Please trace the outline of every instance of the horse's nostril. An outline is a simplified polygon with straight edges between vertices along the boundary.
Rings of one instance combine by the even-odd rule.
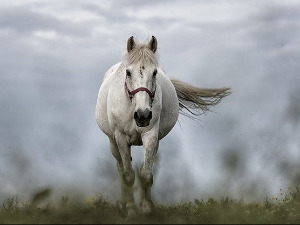
[[[151,118],[152,120],[152,112],[151,110],[147,118],[150,120]]]
[[[147,109],[143,111],[139,109],[134,113],[134,118],[136,122],[137,126],[142,127],[148,126],[150,122],[150,121],[152,118],[152,111],[151,111]]]
[[[137,112],[135,112],[134,115],[134,119],[136,120],[140,118],[141,117],[139,117]]]

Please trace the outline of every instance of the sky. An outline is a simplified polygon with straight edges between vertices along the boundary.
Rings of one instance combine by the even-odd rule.
[[[51,188],[53,198],[69,195],[89,196],[101,194],[115,201],[120,194],[119,181],[115,160],[110,153],[108,139],[97,126],[94,114],[98,91],[105,73],[111,66],[120,61],[125,50],[127,39],[132,36],[141,41],[148,40],[153,35],[157,38],[159,62],[169,76],[202,88],[231,87],[232,93],[210,111],[200,116],[198,123],[181,115],[175,127],[160,143],[159,153],[154,174],[153,196],[157,202],[165,203],[213,197],[218,198],[226,196],[250,201],[276,195],[283,189],[300,185],[300,63],[300,1],[221,0],[147,1],[51,0],[0,0],[0,196],[0,200],[16,195],[21,199],[29,199],[38,189]],[[132,147],[133,163],[136,168],[142,162],[143,152],[142,147]]]

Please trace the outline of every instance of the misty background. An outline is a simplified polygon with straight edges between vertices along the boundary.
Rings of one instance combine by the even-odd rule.
[[[198,123],[182,116],[172,131],[160,142],[159,155],[155,171],[153,194],[156,201],[161,203],[224,196],[252,201],[275,195],[289,186],[294,187],[300,184],[300,4],[298,0],[246,1],[227,0],[213,1],[137,1],[55,0],[49,1],[27,0],[0,0],[0,200],[16,195],[21,199],[28,199],[37,189],[50,187],[54,196],[71,195],[89,196],[100,193],[115,201],[119,196],[119,179],[115,160],[110,152],[108,139],[97,126],[94,113],[98,91],[105,72],[114,64],[120,61],[128,38],[133,35],[142,42],[153,35],[158,39],[158,51],[160,64],[168,75],[199,87],[208,88],[231,87],[233,93],[209,112],[200,116]],[[141,147],[133,147],[133,165],[140,165],[144,153]]]

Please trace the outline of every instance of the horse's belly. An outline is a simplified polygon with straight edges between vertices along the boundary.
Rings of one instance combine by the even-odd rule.
[[[163,93],[162,105],[162,109],[160,118],[159,139],[161,139],[167,135],[172,129],[175,125],[178,119],[179,113],[179,103],[175,88],[174,87],[170,80],[165,80],[164,89],[162,89]]]
[[[178,119],[179,111],[177,114],[175,110],[173,113],[168,113],[166,114],[170,116],[165,116],[162,114],[160,121],[159,139],[159,140],[163,138],[172,130],[176,123]]]

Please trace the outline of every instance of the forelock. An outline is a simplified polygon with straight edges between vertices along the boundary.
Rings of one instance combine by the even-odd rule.
[[[155,64],[156,66],[158,62],[156,54],[151,50],[149,49],[148,44],[142,43],[136,43],[136,45],[130,52],[126,52],[124,56],[123,57],[123,61],[126,61],[128,65],[131,65],[141,63],[146,66],[150,64]]]

